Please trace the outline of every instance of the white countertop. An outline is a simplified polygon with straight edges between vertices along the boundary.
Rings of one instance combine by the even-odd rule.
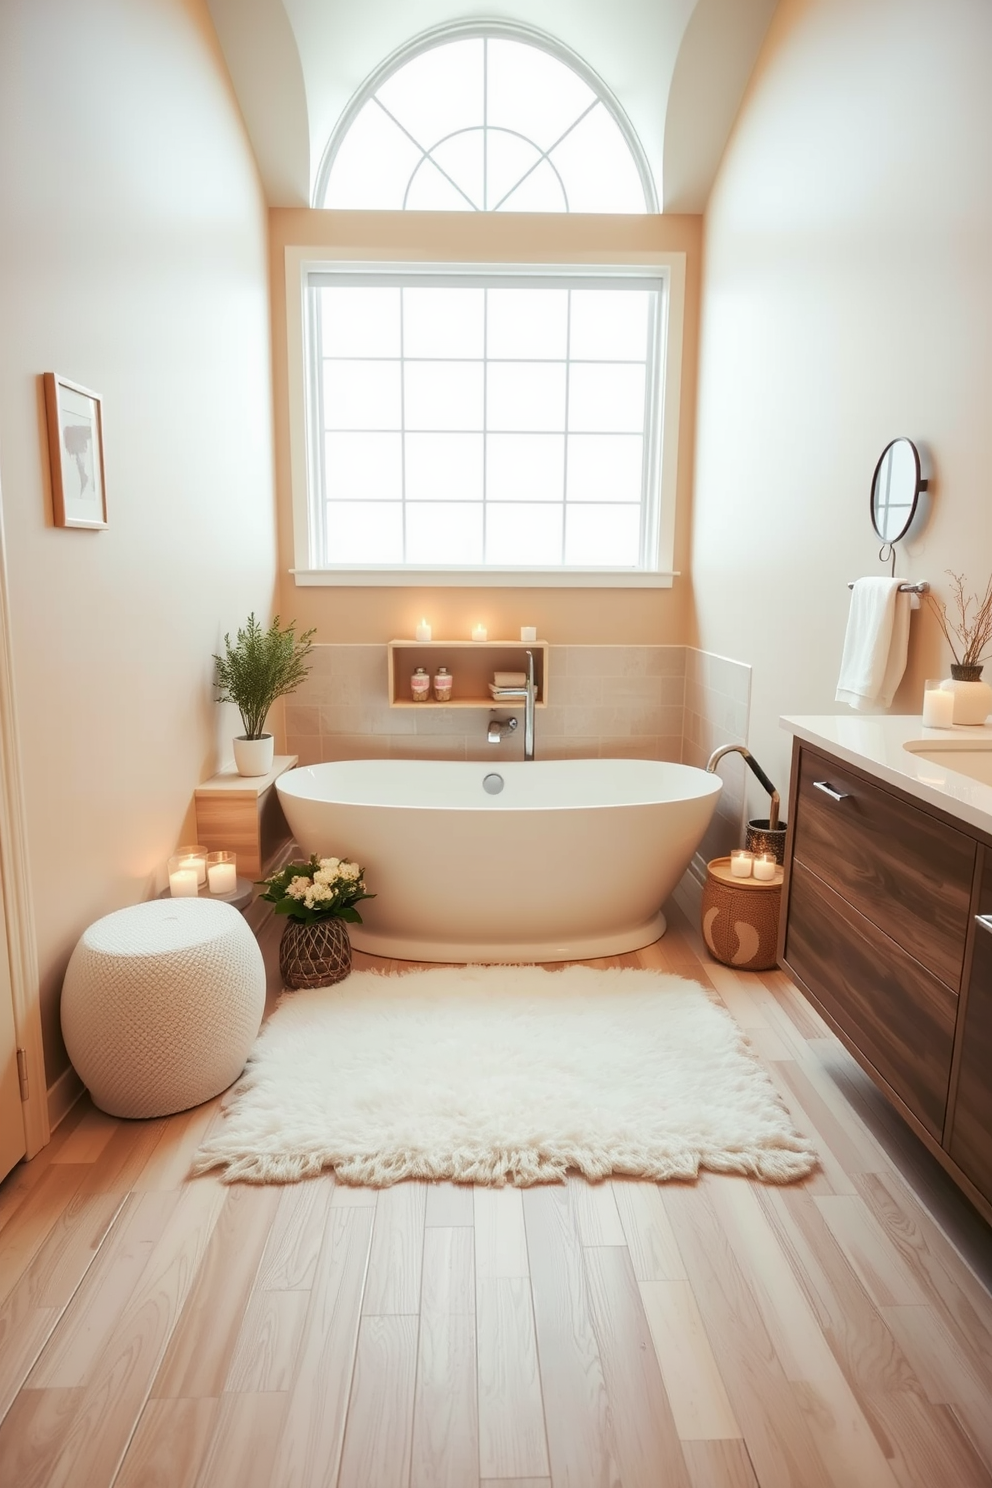
[[[986,832],[992,833],[992,787],[953,770],[951,763],[956,751],[992,750],[992,727],[924,728],[919,715],[863,716],[851,715],[783,716],[779,725],[811,745],[816,746],[925,802],[937,807]],[[904,747],[909,742],[942,755],[938,763]]]

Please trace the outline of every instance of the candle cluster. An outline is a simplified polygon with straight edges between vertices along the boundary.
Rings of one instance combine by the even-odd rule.
[[[744,849],[736,849],[731,851],[730,862],[732,876],[738,878],[754,878],[760,881],[774,881],[778,865],[774,854],[770,852],[753,853]]]
[[[425,617],[421,619],[415,628],[415,638],[418,642],[425,643],[432,641],[432,626]],[[483,642],[488,639],[488,627],[481,622],[477,622],[472,628],[471,637],[474,641]],[[520,641],[525,642],[535,642],[537,638],[537,626],[520,626]]]
[[[199,846],[181,846],[168,862],[169,891],[172,897],[196,897],[204,888],[210,895],[221,896],[234,894],[237,889],[236,853],[227,851],[209,851]]]

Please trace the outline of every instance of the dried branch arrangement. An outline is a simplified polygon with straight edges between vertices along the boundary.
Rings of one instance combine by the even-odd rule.
[[[984,652],[992,640],[992,576],[990,578],[983,596],[964,594],[965,576],[948,570],[948,575],[951,580],[952,600],[956,618],[948,614],[947,604],[930,592],[927,598],[949,645],[956,664],[963,666],[976,666],[982,663]]]

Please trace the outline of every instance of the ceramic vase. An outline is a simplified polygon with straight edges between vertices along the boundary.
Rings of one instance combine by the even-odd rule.
[[[954,664],[951,668],[952,677],[941,684],[942,690],[951,692],[954,698],[952,722],[956,725],[978,726],[983,724],[992,710],[992,687],[981,679],[982,667]]]
[[[346,925],[339,918],[329,918],[307,924],[293,919],[287,921],[280,944],[279,963],[283,986],[294,989],[329,986],[349,976],[352,963],[352,951]]]
[[[274,735],[264,734],[260,738],[250,739],[244,736],[236,736],[233,741],[234,759],[238,773],[244,776],[253,777],[265,775],[272,769],[274,754]]]

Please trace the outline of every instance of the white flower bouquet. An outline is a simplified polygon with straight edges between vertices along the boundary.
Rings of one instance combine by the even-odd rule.
[[[323,920],[338,919],[353,923],[363,923],[354,905],[361,900],[376,897],[366,892],[362,868],[356,863],[334,857],[320,858],[313,854],[307,863],[292,863],[263,881],[266,891],[259,897],[274,904],[276,913],[305,924],[312,924]]]

